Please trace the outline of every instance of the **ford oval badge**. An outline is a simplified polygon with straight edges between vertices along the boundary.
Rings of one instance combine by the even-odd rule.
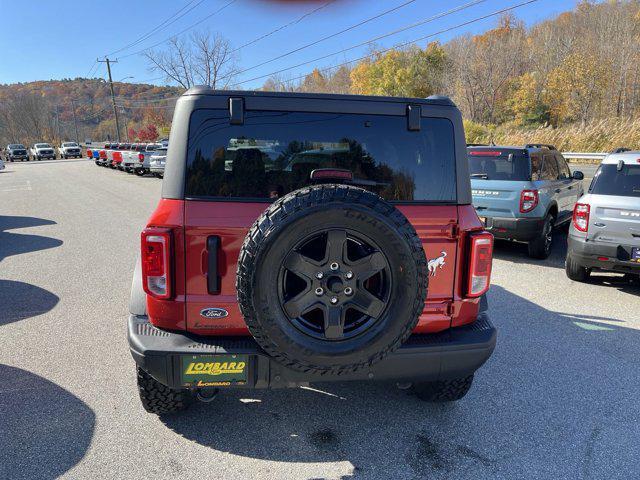
[[[226,309],[220,308],[206,308],[200,311],[200,315],[204,318],[212,319],[223,318],[227,317],[229,313]]]

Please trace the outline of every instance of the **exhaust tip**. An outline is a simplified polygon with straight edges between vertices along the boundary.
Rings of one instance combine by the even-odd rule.
[[[213,401],[217,396],[220,390],[216,388],[214,389],[198,389],[196,392],[196,398],[200,401],[204,403],[209,403]]]

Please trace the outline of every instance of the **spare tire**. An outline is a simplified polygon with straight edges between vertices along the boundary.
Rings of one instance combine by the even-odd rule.
[[[376,194],[356,187],[324,184],[294,191],[275,202],[264,212],[248,232],[239,255],[236,287],[240,308],[250,332],[262,349],[280,363],[295,370],[321,374],[343,374],[367,367],[383,359],[401,345],[410,335],[423,311],[428,285],[427,262],[422,244],[412,225],[402,213]]]

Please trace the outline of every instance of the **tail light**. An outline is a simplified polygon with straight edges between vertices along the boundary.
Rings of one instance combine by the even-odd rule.
[[[521,213],[526,213],[531,211],[536,208],[539,202],[538,190],[522,190],[520,198],[520,206],[519,208]]]
[[[143,287],[146,293],[156,298],[163,299],[171,298],[172,294],[171,281],[172,236],[171,229],[150,227],[145,229],[141,235],[141,255]]]
[[[140,163],[143,163],[144,161],[144,154],[140,153],[139,152],[138,158]]]
[[[490,284],[490,279],[492,263],[493,243],[493,236],[489,233],[486,232],[472,235],[470,241],[470,258],[467,291],[467,297],[480,297],[488,291]]]
[[[590,212],[590,205],[581,203],[576,203],[574,207],[573,215],[572,220],[574,227],[579,231],[583,232],[587,232],[588,228]]]

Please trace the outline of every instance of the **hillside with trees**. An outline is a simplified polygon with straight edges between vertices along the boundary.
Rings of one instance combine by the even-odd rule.
[[[0,146],[14,141],[29,144],[39,141],[54,143],[64,140],[76,140],[76,124],[80,141],[89,138],[101,140],[115,137],[115,125],[109,85],[104,79],[76,79],[42,81],[5,85],[0,85]],[[175,87],[161,87],[150,85],[114,82],[114,91],[119,111],[119,120],[122,136],[140,131],[148,137],[150,125],[159,133],[170,124],[172,110],[152,108],[146,103],[148,99],[172,98],[184,91]]]
[[[530,141],[556,143],[564,149],[606,150],[623,145],[640,146],[640,121],[636,119],[640,113],[640,1],[582,2],[573,10],[528,28],[513,15],[502,16],[495,27],[479,35],[460,36],[444,44],[433,42],[423,48],[417,45],[396,49],[372,48],[371,55],[356,63],[334,69],[316,69],[298,82],[281,77],[270,78],[262,88],[266,90],[325,92],[424,97],[436,93],[450,95],[461,109],[465,120],[468,140],[473,142],[526,143]]]

